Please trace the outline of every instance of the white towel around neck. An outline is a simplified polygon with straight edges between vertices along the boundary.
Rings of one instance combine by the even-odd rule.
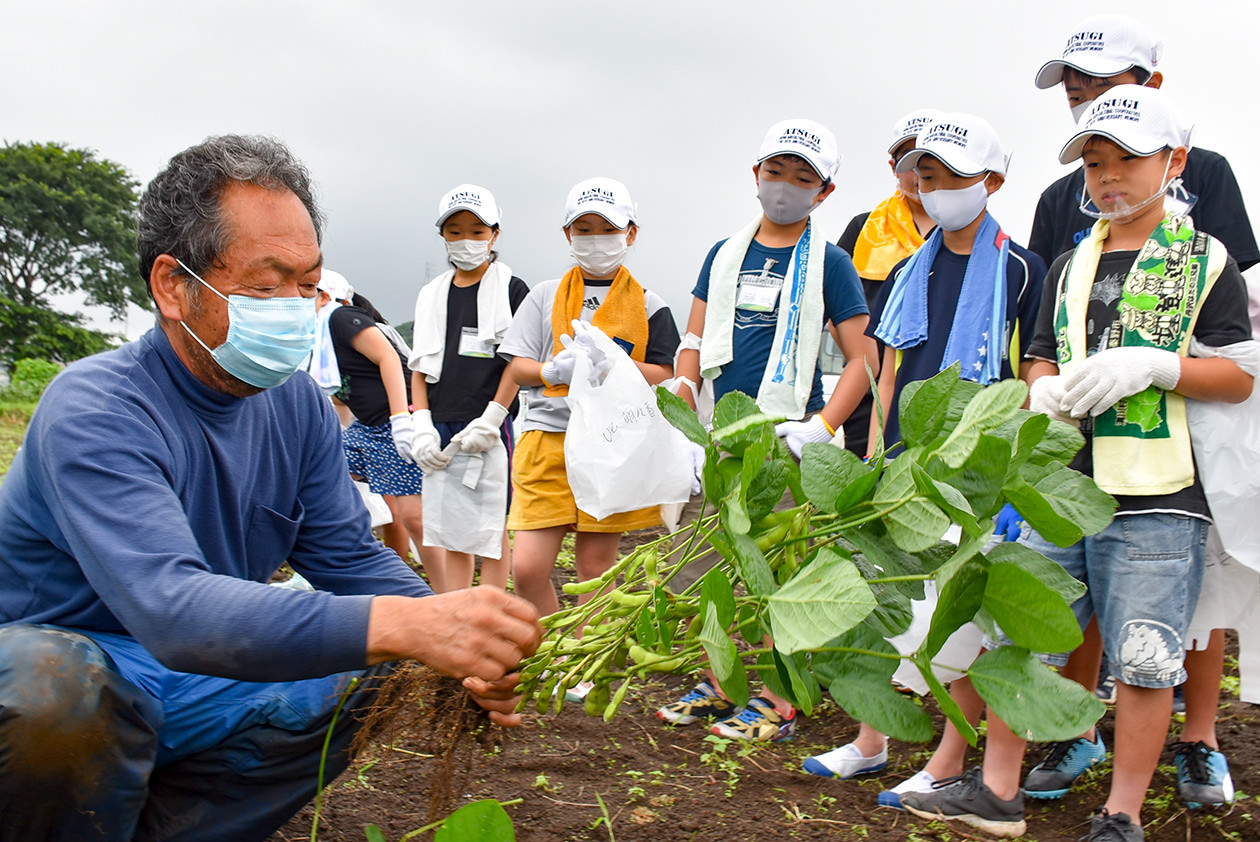
[[[758,406],[767,414],[798,420],[804,416],[812,389],[824,323],[823,280],[827,240],[811,219],[807,229],[810,245],[803,279],[797,292],[798,312],[794,313],[791,303],[800,243],[794,249],[786,270],[783,287],[780,293],[775,336],[757,396]],[[721,375],[722,367],[733,361],[733,332],[739,275],[747,252],[764,218],[760,217],[731,237],[719,249],[710,268],[703,339],[701,346],[701,375],[711,380]]]
[[[417,296],[413,326],[412,352],[408,360],[409,368],[423,374],[429,383],[439,382],[444,357],[447,328],[447,306],[449,291],[454,275],[454,270],[448,270],[423,287]],[[478,283],[477,300],[478,323],[477,336],[479,341],[500,344],[506,334],[512,320],[509,290],[512,271],[506,264],[494,260]]]

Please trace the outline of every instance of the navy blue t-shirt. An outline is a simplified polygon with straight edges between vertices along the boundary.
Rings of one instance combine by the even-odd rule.
[[[920,345],[904,349],[896,375],[892,407],[885,429],[885,441],[890,444],[899,440],[898,402],[903,389],[908,383],[931,378],[954,361],[945,361],[944,356],[959,300],[969,255],[957,255],[942,244],[929,273],[927,288],[928,336]],[[1038,256],[1011,241],[1009,249],[1007,268],[1007,305],[1005,349],[1009,349],[1010,339],[1018,326],[1020,359],[1032,340],[1047,266]],[[897,276],[908,262],[908,258],[895,265],[872,308],[868,335],[874,335]],[[1004,355],[1001,370],[1003,380],[1017,376],[1009,359]]]
[[[758,394],[774,341],[778,317],[778,301],[776,297],[772,306],[765,310],[736,309],[732,343],[733,359],[714,382],[715,400],[729,392],[741,391],[755,398]],[[823,321],[837,325],[849,318],[868,312],[860,281],[848,255],[835,244],[826,243],[823,288]],[[738,283],[770,291],[782,289],[786,275],[791,267],[792,247],[773,248],[762,245],[754,239],[744,257]],[[693,295],[703,301],[708,301],[710,271],[715,255],[726,240],[721,240],[711,248],[702,266]],[[816,369],[807,411],[816,412],[824,407],[820,369]]]

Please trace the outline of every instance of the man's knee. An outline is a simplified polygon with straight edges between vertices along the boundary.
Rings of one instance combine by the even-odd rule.
[[[137,691],[114,671],[108,657],[90,638],[58,628],[34,625],[20,625],[0,628],[0,746],[12,765],[6,774],[19,769],[22,775],[37,777],[62,777],[79,770],[106,747],[116,747],[119,740],[131,740],[133,751],[151,743],[155,751],[155,733],[136,711]]]

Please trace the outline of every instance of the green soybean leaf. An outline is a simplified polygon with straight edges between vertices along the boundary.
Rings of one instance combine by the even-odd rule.
[[[719,401],[714,410],[712,441],[720,443],[723,449],[738,456],[742,456],[747,447],[759,438],[767,427],[773,434],[773,425],[784,419],[763,414],[752,398],[741,392],[730,392]]]
[[[877,509],[891,509],[884,519],[891,539],[903,549],[909,552],[917,552],[935,545],[950,525],[950,519],[933,504],[918,494],[911,475],[910,465],[913,460],[912,454],[908,452],[892,462],[884,472],[883,480],[876,491],[872,501]]]
[[[768,598],[768,610],[776,648],[785,654],[817,648],[860,623],[876,606],[875,596],[853,563],[828,548],[821,551],[813,562],[799,571],[793,579]]]
[[[746,671],[735,644],[726,632],[726,626],[720,623],[715,605],[710,602],[705,610],[705,618],[699,639],[709,659],[710,665],[722,689],[731,700],[740,706],[748,702],[748,693]]]
[[[1070,652],[1082,643],[1082,634],[1072,610],[1062,598],[1030,572],[1016,564],[1000,562],[990,564],[984,594],[983,607],[1001,628],[1008,638],[1018,646],[1039,652],[1054,653]]]
[[[386,838],[378,826],[374,824],[369,824],[364,827],[365,835],[367,842],[386,842]]]
[[[986,652],[973,664],[968,673],[976,690],[996,714],[1018,735],[1027,740],[1042,742],[1070,740],[1078,736],[1099,720],[1105,711],[1105,705],[1093,694],[1075,682],[1063,677],[1044,665],[1026,649],[1011,646]]]
[[[810,443],[803,446],[801,463],[802,485],[808,499],[821,510],[829,512],[842,512],[864,500],[875,486],[880,474],[871,469],[850,451],[825,443]]]
[[[734,535],[747,535],[751,527],[751,521],[748,514],[738,496],[732,495],[721,504],[721,520],[724,527]]]
[[[746,493],[746,509],[750,519],[756,522],[770,513],[783,497],[789,481],[789,466],[784,460],[772,456],[770,460],[764,463],[748,487]]]
[[[1025,465],[1021,471],[1021,479],[1003,489],[1009,501],[1043,538],[1059,546],[1069,546],[1087,535],[1095,534],[1110,524],[1116,504],[1114,498],[1102,491],[1087,477],[1059,462],[1052,462],[1044,466]]]
[[[804,715],[809,716],[814,708],[821,700],[821,687],[808,668],[807,657],[803,652],[792,655],[785,655],[775,646],[764,663],[759,657],[759,665],[773,665],[773,669],[760,671],[763,683],[773,692],[790,701],[794,706],[799,707]]]
[[[944,427],[952,393],[959,380],[958,373],[959,364],[955,364],[927,380],[909,384],[902,390],[899,402],[899,415],[902,440],[905,445],[930,445],[938,439]]]
[[[1084,437],[1075,426],[1057,420],[1051,420],[1043,437],[1034,448],[1028,459],[1030,464],[1046,465],[1052,462],[1070,463],[1075,455],[1085,444]]]
[[[487,799],[468,804],[452,813],[435,833],[434,842],[462,842],[473,839],[482,840],[486,842],[514,842],[515,836],[511,820],[502,806],[497,800]]]
[[[938,601],[931,620],[928,634],[918,651],[929,659],[937,654],[951,635],[972,618],[982,605],[987,581],[987,564],[981,555],[967,559],[940,589]]]
[[[1000,495],[1008,465],[1011,460],[1011,448],[1009,443],[996,436],[981,433],[972,452],[960,467],[952,468],[939,459],[930,459],[926,467],[927,472],[935,481],[947,483],[961,493],[969,502],[971,510],[979,517],[992,517],[1000,508]]]
[[[674,637],[674,631],[677,627],[677,620],[671,621],[668,616],[670,608],[669,594],[660,584],[653,587],[652,613],[654,614],[656,627],[662,648],[667,649],[673,647]],[[648,611],[643,611],[640,616],[648,615]]]
[[[924,557],[904,551],[889,541],[885,530],[877,523],[867,523],[858,528],[844,531],[844,536],[883,576],[894,577],[929,574],[934,567],[925,564]],[[924,599],[924,581],[899,583],[900,588],[913,599]]]
[[[636,637],[639,643],[646,649],[655,649],[661,641],[657,626],[652,615],[644,611],[639,613],[636,623]]]
[[[986,553],[990,563],[1009,563],[1018,565],[1035,576],[1070,605],[1086,593],[1086,586],[1066,571],[1063,567],[1027,546],[1013,542],[1004,542],[997,545]]]
[[[827,686],[836,702],[852,717],[896,739],[911,742],[925,742],[933,738],[934,731],[931,719],[927,712],[908,697],[898,692],[889,681],[853,668],[846,668],[838,678]]]
[[[997,426],[1013,416],[1027,398],[1027,387],[1022,381],[1016,379],[1002,381],[989,385],[967,404],[958,423],[936,453],[949,467],[960,468],[976,447],[981,432]]]
[[[706,457],[702,475],[704,490],[706,499],[716,507],[731,495],[732,491],[737,491],[742,466],[742,462],[738,457],[722,456],[715,446],[711,445],[706,449]]]
[[[751,595],[758,596],[765,596],[775,591],[777,587],[773,574],[764,556],[753,539],[746,535],[728,535],[734,551],[734,560],[741,579]]]
[[[966,719],[960,708],[933,672],[931,666],[931,658],[921,650],[911,657],[942,712],[955,726],[966,741],[973,747],[977,744],[978,735],[975,729]]]
[[[715,608],[718,625],[725,630],[734,622],[736,607],[732,585],[724,571],[719,568],[715,567],[707,572],[702,580],[700,610],[706,613],[708,605],[712,604]]]
[[[968,501],[963,494],[948,483],[942,482],[937,484],[918,462],[911,461],[910,465],[912,477],[916,490],[928,500],[944,512],[956,523],[967,523],[974,520],[975,516]]]
[[[663,416],[675,427],[684,433],[689,440],[701,446],[707,447],[709,443],[709,436],[699,421],[695,411],[691,409],[683,399],[662,387],[656,387],[657,404]]]

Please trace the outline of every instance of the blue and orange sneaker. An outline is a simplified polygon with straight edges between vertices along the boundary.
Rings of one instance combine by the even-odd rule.
[[[785,717],[776,711],[772,702],[764,697],[752,698],[744,710],[735,715],[716,723],[710,728],[711,732],[723,737],[751,741],[779,741],[791,739],[795,731],[797,715],[794,709],[789,716]]]

